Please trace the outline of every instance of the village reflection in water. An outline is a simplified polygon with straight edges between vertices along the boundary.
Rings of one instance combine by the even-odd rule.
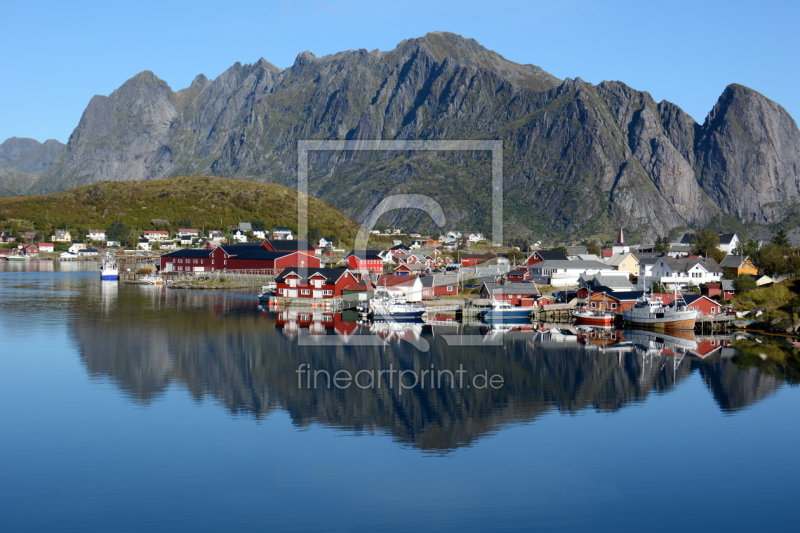
[[[136,402],[152,403],[172,384],[179,384],[198,399],[211,396],[236,416],[262,418],[277,410],[286,410],[296,425],[321,424],[356,432],[377,432],[392,435],[398,442],[427,451],[441,452],[465,446],[508,425],[531,421],[553,410],[572,413],[587,409],[614,412],[629,404],[643,401],[652,393],[666,392],[697,371],[721,410],[732,414],[763,399],[791,379],[779,372],[763,372],[756,364],[737,365],[736,337],[671,336],[644,330],[580,329],[563,324],[533,324],[467,325],[442,320],[432,324],[360,323],[343,314],[314,310],[268,309],[251,296],[239,294],[214,294],[149,287],[104,286],[76,299],[69,324],[85,367],[93,378],[110,379]],[[411,370],[464,368],[468,375],[484,373],[503,376],[503,386],[496,389],[453,388],[371,389],[299,386],[297,370],[300,364],[328,372],[394,368]],[[81,303],[81,297],[101,300]]]

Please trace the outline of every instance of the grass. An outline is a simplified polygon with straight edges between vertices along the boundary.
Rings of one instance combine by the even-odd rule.
[[[21,231],[35,230],[48,234],[51,230],[67,228],[81,232],[91,229],[107,229],[113,222],[121,222],[134,231],[153,229],[151,219],[161,219],[169,221],[169,226],[161,229],[175,229],[188,226],[200,229],[219,229],[224,231],[244,221],[264,220],[267,231],[274,226],[285,226],[297,230],[297,191],[280,185],[225,178],[201,176],[186,176],[159,180],[116,182],[101,182],[47,195],[5,198],[0,198],[0,228],[6,227]],[[314,197],[308,197],[309,228],[318,228],[323,236],[337,238],[351,245],[359,226],[339,210]]]

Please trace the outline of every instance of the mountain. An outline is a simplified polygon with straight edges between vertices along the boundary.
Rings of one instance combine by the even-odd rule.
[[[794,210],[800,196],[800,134],[794,121],[779,105],[741,84],[727,87],[702,126],[670,101],[655,102],[651,96],[615,80],[594,85],[577,78],[560,80],[535,66],[514,63],[472,41],[453,34],[438,32],[402,42],[391,52],[358,50],[319,57],[305,51],[284,71],[262,59],[251,65],[236,64],[212,81],[200,74],[189,87],[176,92],[151,72],[138,73],[110,95],[93,97],[63,152],[33,187],[42,193],[98,181],[153,179],[193,173],[296,185],[297,141],[305,139],[390,140],[503,140],[505,236],[608,236],[620,225],[651,238],[681,227],[702,227],[720,219],[759,224],[777,223]],[[491,159],[486,152],[393,152],[351,151],[346,153],[312,152],[309,158],[309,191],[361,222],[385,195],[405,193],[428,194],[442,205],[449,228],[489,231],[491,224]],[[428,216],[412,210],[384,216],[383,223],[433,228]]]
[[[42,143],[33,139],[12,137],[0,144],[0,196],[13,196],[25,194],[35,182],[37,177],[41,176],[53,163],[56,158],[65,148],[64,144],[52,139]]]
[[[107,228],[115,222],[121,222],[131,230],[151,229],[153,220],[165,221],[176,229],[180,226],[223,230],[242,221],[261,220],[267,230],[275,226],[297,227],[297,191],[275,184],[201,176],[186,176],[159,180],[97,183],[47,195],[10,198],[0,198],[0,221],[11,221],[21,229],[42,230],[60,228],[83,229],[82,233],[94,228]],[[338,210],[315,198],[309,198],[309,228],[318,228],[326,235],[353,243],[358,226]]]

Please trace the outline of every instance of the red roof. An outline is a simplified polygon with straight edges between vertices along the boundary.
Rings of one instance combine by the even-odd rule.
[[[148,230],[150,231],[145,231],[142,233],[147,234],[163,234],[168,235],[169,233],[168,231],[158,230]]]
[[[49,246],[51,247],[55,245],[52,243],[38,243],[38,245],[40,248],[44,246]]]
[[[393,286],[400,285],[406,283],[413,283],[417,278],[412,276],[404,275],[398,275],[386,274],[379,277],[377,285],[378,287]]]

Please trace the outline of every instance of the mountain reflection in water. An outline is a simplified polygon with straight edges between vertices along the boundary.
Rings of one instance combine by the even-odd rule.
[[[531,421],[554,408],[571,414],[587,408],[613,412],[654,392],[667,392],[697,369],[720,408],[731,413],[758,401],[779,388],[784,381],[752,367],[741,371],[729,358],[737,352],[718,339],[668,336],[642,331],[574,331],[538,325],[466,327],[457,324],[425,325],[363,325],[321,312],[275,314],[261,310],[254,299],[234,294],[210,294],[151,287],[105,285],[76,299],[69,324],[89,374],[110,379],[137,401],[148,402],[162,394],[171,383],[182,384],[197,400],[211,395],[232,413],[260,418],[279,408],[287,411],[296,425],[323,424],[353,431],[388,433],[402,443],[430,451],[445,451],[464,446],[508,424]],[[484,372],[501,375],[505,382],[499,389],[451,388],[323,388],[298,387],[298,367],[304,363],[314,370],[358,372],[363,369],[458,369],[461,364],[469,377]],[[423,340],[427,349],[417,348]]]

